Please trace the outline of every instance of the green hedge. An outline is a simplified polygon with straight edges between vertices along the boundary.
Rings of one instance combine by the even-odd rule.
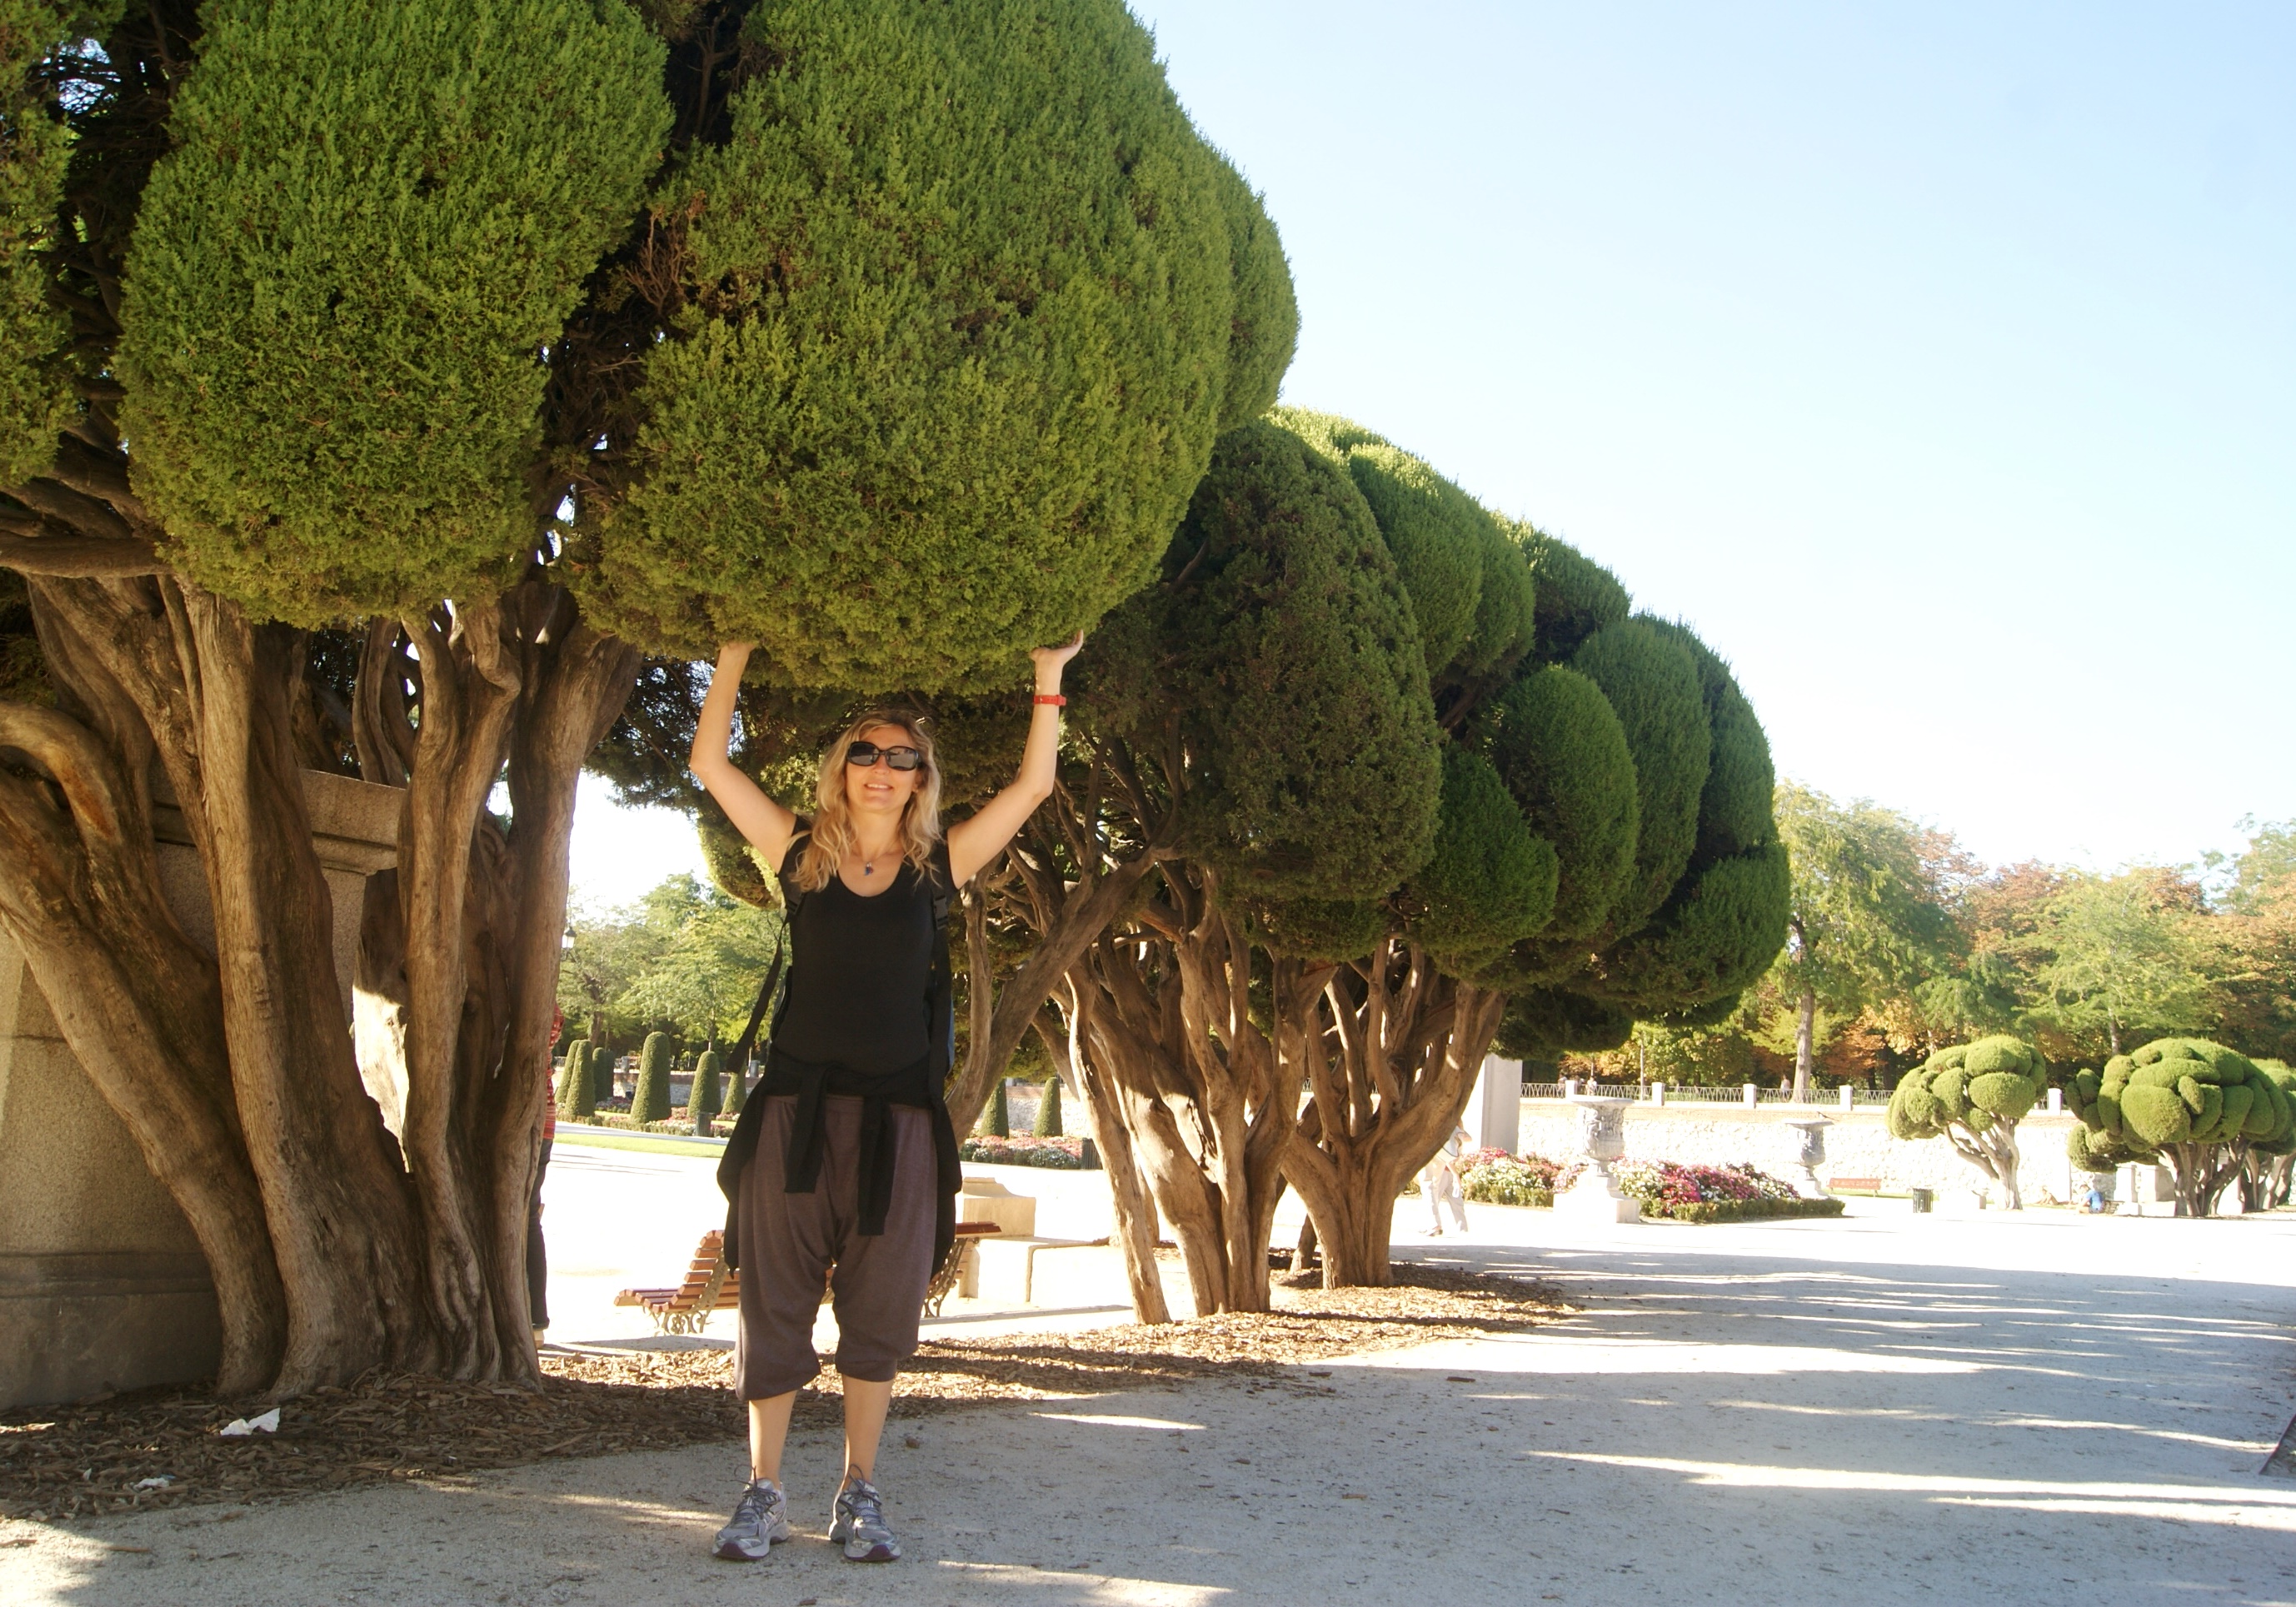
[[[1668,1206],[1644,1203],[1644,1215],[1687,1223],[1704,1224],[1781,1218],[1840,1217],[1847,1207],[1838,1197],[1820,1200],[1796,1199],[1791,1200],[1763,1199]]]

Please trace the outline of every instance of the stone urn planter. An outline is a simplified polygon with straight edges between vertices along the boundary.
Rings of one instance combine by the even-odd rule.
[[[1784,1124],[1800,1134],[1800,1145],[1797,1161],[1786,1178],[1800,1198],[1817,1200],[1829,1198],[1829,1192],[1816,1177],[1815,1168],[1826,1160],[1825,1130],[1834,1124],[1831,1119],[1820,1116],[1791,1119]]]
[[[1582,1168],[1573,1185],[1555,1198],[1554,1209],[1557,1216],[1578,1221],[1611,1224],[1640,1222],[1639,1203],[1621,1192],[1611,1168],[1623,1152],[1624,1111],[1632,1102],[1625,1098],[1573,1095],[1569,1101],[1580,1110],[1579,1136]]]

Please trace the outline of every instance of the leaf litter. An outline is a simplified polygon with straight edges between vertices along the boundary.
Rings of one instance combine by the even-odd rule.
[[[477,1471],[538,1462],[739,1440],[746,1431],[744,1411],[732,1395],[732,1351],[715,1346],[681,1349],[545,1349],[538,1388],[372,1371],[345,1386],[320,1390],[287,1403],[272,1431],[223,1437],[248,1406],[179,1387],[134,1391],[75,1404],[0,1411],[0,1517],[58,1521],[207,1503],[251,1504],[406,1480],[451,1481]],[[1521,1331],[1568,1310],[1549,1284],[1398,1262],[1394,1287],[1323,1290],[1310,1274],[1274,1278],[1274,1310],[1058,1333],[925,1341],[899,1380],[891,1414],[906,1418],[1005,1401],[1070,1398],[1210,1379],[1317,1396],[1337,1393],[1328,1368],[1308,1373],[1304,1365],[1436,1340]],[[799,1428],[829,1428],[840,1422],[839,1378],[824,1356],[823,1374],[800,1394],[792,1420]]]

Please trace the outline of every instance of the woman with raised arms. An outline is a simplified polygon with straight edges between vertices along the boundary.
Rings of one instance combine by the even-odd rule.
[[[925,1291],[953,1237],[958,1156],[942,1092],[951,1050],[946,951],[936,920],[953,893],[1000,853],[1054,784],[1063,671],[1081,638],[1034,652],[1037,696],[1017,778],[973,815],[943,831],[940,775],[931,734],[916,714],[886,708],[857,718],[820,759],[813,816],[803,820],[769,797],[729,759],[733,713],[750,646],[726,644],[702,707],[690,762],[693,774],[781,881],[793,956],[759,1084],[743,1110],[718,1175],[730,1201],[726,1254],[741,1270],[736,1394],[749,1404],[750,1480],[715,1548],[727,1561],[759,1561],[791,1533],[779,1466],[795,1393],[819,1371],[811,1335],[826,1280],[840,1335],[836,1360],[843,1388],[845,1471],[829,1534],[849,1561],[884,1562],[899,1556],[872,1476],[896,1373],[914,1350]]]

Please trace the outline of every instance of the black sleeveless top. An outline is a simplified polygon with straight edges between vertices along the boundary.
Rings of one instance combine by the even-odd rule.
[[[774,1033],[774,1049],[788,1057],[875,1078],[887,1076],[923,1061],[929,1051],[927,998],[935,951],[931,889],[914,865],[904,859],[886,890],[868,897],[854,893],[834,873],[819,890],[803,896],[791,933],[792,957],[784,1010]]]

